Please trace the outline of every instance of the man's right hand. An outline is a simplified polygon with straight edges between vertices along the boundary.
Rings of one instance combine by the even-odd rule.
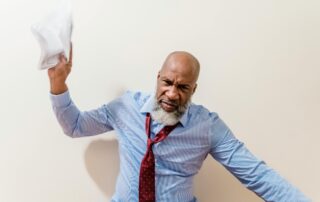
[[[68,76],[71,71],[72,65],[72,44],[70,49],[69,56],[69,61],[67,61],[65,57],[61,54],[59,57],[60,61],[56,66],[49,69],[48,70],[48,74],[50,82],[50,92],[55,95],[60,94],[65,92],[69,89],[68,88],[66,84],[66,80]]]

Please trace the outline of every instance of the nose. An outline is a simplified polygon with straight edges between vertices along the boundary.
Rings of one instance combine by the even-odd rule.
[[[167,90],[166,95],[170,100],[178,100],[179,96],[177,88],[174,86],[169,86],[171,87]]]

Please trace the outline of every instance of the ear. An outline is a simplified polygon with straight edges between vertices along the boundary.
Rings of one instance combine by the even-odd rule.
[[[160,77],[160,71],[158,71],[157,79],[161,78]]]
[[[197,84],[195,84],[195,86],[193,90],[192,94],[194,94],[197,88]]]

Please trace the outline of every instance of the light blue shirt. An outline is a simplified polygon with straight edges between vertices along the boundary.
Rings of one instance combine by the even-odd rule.
[[[217,114],[208,110],[200,105],[191,104],[180,120],[179,124],[169,135],[165,140],[154,145],[153,150],[155,156],[156,182],[156,202],[189,202],[196,201],[193,191],[193,179],[200,169],[203,162],[209,154],[220,163],[247,187],[266,201],[273,202],[301,202],[310,201],[296,188],[263,162],[252,155],[242,142],[237,139]],[[119,144],[120,169],[116,185],[116,190],[111,200],[113,202],[138,202],[139,173],[141,161],[146,151],[147,136],[145,130],[145,122],[146,114],[152,110],[154,96],[138,92],[128,92],[113,101],[94,110],[81,112],[72,101],[68,91],[59,95],[51,95],[52,104],[56,116],[65,133],[72,137],[80,137],[100,134],[112,130],[116,131]],[[151,133],[152,138],[162,129],[163,125],[152,120]]]

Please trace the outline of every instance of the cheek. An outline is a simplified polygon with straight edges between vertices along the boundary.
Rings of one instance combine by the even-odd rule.
[[[165,91],[165,88],[162,87],[158,85],[156,91],[156,96],[159,100],[159,97],[163,95]]]
[[[160,91],[161,85],[160,85],[158,80],[156,87],[156,96],[158,97]]]
[[[180,104],[184,104],[183,105],[187,103],[191,97],[192,94],[190,93],[184,93],[186,94],[181,94],[181,98],[180,96],[181,100],[182,103]]]

